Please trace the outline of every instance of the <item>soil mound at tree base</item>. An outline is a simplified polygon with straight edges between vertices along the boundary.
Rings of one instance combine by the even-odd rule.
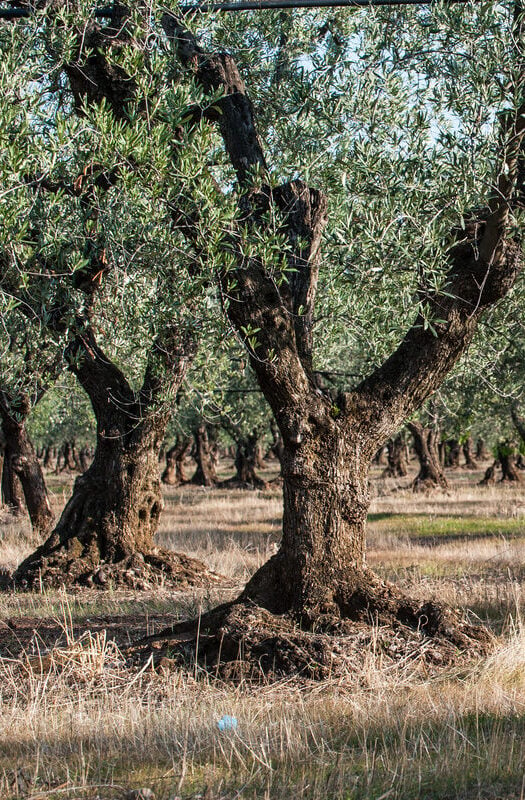
[[[70,553],[64,549],[60,549],[55,552],[40,558],[35,565],[25,564],[25,568],[16,572],[13,577],[14,583],[17,588],[28,591],[44,588],[55,588],[77,586],[105,589],[112,588],[127,588],[135,590],[147,590],[159,585],[179,590],[191,587],[206,587],[219,585],[228,582],[226,578],[208,569],[204,563],[185,555],[161,549],[157,549],[145,554],[137,552],[117,562],[100,562],[94,565],[90,558],[72,558]]]
[[[372,620],[328,619],[324,617],[306,631],[288,615],[277,615],[250,603],[236,601],[219,607],[198,619],[183,623],[146,639],[128,653],[131,659],[143,662],[151,656],[156,667],[167,669],[198,665],[220,679],[231,681],[247,680],[257,682],[292,677],[319,680],[363,674],[371,656],[383,665],[418,662],[427,674],[446,666],[466,663],[489,652],[494,644],[494,638],[484,627],[470,626],[453,611],[432,602],[420,607],[420,619],[425,621],[426,629],[421,625],[415,627],[393,618]]]

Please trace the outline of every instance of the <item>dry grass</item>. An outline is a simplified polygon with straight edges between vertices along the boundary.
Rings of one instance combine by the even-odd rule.
[[[421,597],[435,596],[474,612],[502,632],[497,652],[468,670],[443,672],[438,678],[427,677],[407,663],[388,668],[372,647],[362,671],[342,681],[313,684],[291,681],[260,687],[219,685],[204,675],[180,672],[166,675],[128,669],[118,649],[102,631],[81,635],[73,631],[73,622],[99,614],[188,614],[219,600],[201,593],[136,595],[118,592],[3,596],[0,600],[1,618],[56,617],[63,626],[59,644],[48,652],[39,651],[38,638],[23,658],[0,660],[0,797],[5,798],[124,798],[129,788],[152,787],[158,800],[176,797],[253,798],[329,800],[455,798],[524,798],[525,792],[525,633],[520,622],[524,607],[525,545],[525,488],[476,488],[473,477],[463,472],[448,495],[418,496],[382,481],[369,526],[369,560],[378,571],[395,578]],[[280,493],[209,491],[185,488],[169,490],[158,543],[196,555],[241,583],[273,550],[279,538]],[[3,520],[1,563],[13,565],[35,545],[24,526]],[[216,722],[225,713],[238,719],[237,730],[220,732]]]

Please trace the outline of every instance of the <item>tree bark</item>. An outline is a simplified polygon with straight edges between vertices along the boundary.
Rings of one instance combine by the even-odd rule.
[[[452,438],[447,440],[446,445],[447,445],[446,458],[446,466],[450,468],[455,469],[459,468],[460,464],[460,458],[461,450],[460,445],[458,439]]]
[[[14,507],[14,513],[19,514],[24,513],[20,488],[22,489],[28,513],[34,530],[43,534],[48,532],[54,520],[54,516],[49,501],[43,473],[34,448],[25,427],[25,421],[30,408],[23,398],[9,402],[4,395],[0,403],[0,414],[2,421],[2,428],[6,443],[2,479],[5,503]],[[16,408],[17,413],[12,412]]]
[[[418,422],[409,422],[408,427],[414,438],[414,444],[420,467],[419,472],[412,485],[413,491],[426,491],[434,489],[444,489],[448,488],[448,484],[441,467],[437,446],[437,441],[438,437],[435,430],[428,427],[424,427]]]
[[[515,450],[508,440],[499,442],[497,448],[497,455],[502,471],[501,482],[521,482],[521,477],[515,465]]]
[[[200,486],[211,487],[217,484],[218,480],[213,452],[213,438],[214,432],[212,427],[202,423],[193,430],[194,442],[193,456],[197,464],[196,471],[191,479],[191,483]]]
[[[23,516],[24,512],[23,491],[20,481],[13,467],[12,461],[6,448],[4,454],[2,468],[1,488],[2,492],[2,501],[12,515],[16,516]]]
[[[256,473],[256,469],[258,465],[258,460],[260,456],[259,439],[259,432],[255,431],[251,434],[243,436],[238,435],[234,462],[236,473],[232,478],[222,483],[222,486],[233,488],[243,488],[260,489],[265,488],[266,484]]]
[[[408,469],[406,455],[406,445],[402,432],[395,437],[390,439],[387,444],[387,455],[388,465],[382,473],[382,477],[405,477],[408,473]]]
[[[490,454],[486,448],[484,439],[480,437],[477,441],[476,446],[476,458],[479,460],[486,460],[490,458]]]
[[[123,585],[142,588],[159,581],[190,583],[209,574],[203,565],[183,556],[158,550],[153,541],[163,504],[158,471],[158,454],[172,410],[165,398],[175,396],[194,351],[193,341],[184,335],[178,336],[175,328],[168,332],[164,340],[154,344],[140,393],[134,392],[121,372],[99,348],[91,330],[88,326],[73,344],[69,357],[72,370],[89,396],[97,422],[96,450],[92,464],[75,482],[72,496],[49,539],[20,565],[13,578],[22,586],[83,584],[104,587]]]
[[[162,474],[161,479],[162,483],[168,485],[177,486],[187,482],[187,478],[184,471],[184,461],[191,448],[192,442],[190,436],[177,435],[176,442],[166,453],[166,466]]]
[[[474,458],[473,452],[474,448],[472,437],[469,436],[465,441],[462,447],[463,453],[465,460],[464,468],[467,469],[474,470],[478,468],[478,466]]]
[[[486,486],[493,485],[496,479],[495,477],[495,473],[498,462],[496,459],[486,470],[483,478],[478,485],[482,486]]]

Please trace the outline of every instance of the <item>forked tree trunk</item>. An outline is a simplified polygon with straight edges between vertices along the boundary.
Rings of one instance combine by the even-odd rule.
[[[197,464],[196,471],[191,479],[191,483],[200,486],[210,487],[216,485],[218,481],[213,450],[213,439],[211,434],[212,429],[203,423],[196,427],[193,432],[194,438],[194,443],[193,456]]]
[[[382,477],[402,477],[406,476],[408,472],[406,452],[406,444],[402,432],[395,437],[389,440],[387,444],[387,455],[388,465],[382,473]]]
[[[417,422],[409,422],[408,427],[414,438],[414,444],[420,467],[419,472],[412,485],[413,491],[425,491],[439,488],[444,489],[448,488],[448,484],[444,474],[441,468],[437,446],[437,436],[436,431],[431,428],[426,428]]]
[[[6,504],[14,506],[14,513],[23,513],[23,506],[20,488],[22,489],[25,502],[33,528],[43,534],[48,532],[54,520],[54,516],[49,501],[43,473],[34,448],[25,427],[25,421],[26,415],[17,414],[16,418],[3,403],[0,412],[2,419],[2,428],[6,443],[2,479],[2,485],[5,492]]]
[[[478,468],[478,466],[474,458],[473,448],[474,449],[472,438],[469,436],[465,441],[462,447],[463,453],[465,460],[464,468],[474,470]]]
[[[161,479],[162,483],[168,485],[177,486],[187,482],[187,478],[184,471],[184,461],[188,454],[192,445],[192,439],[188,436],[177,435],[176,442],[166,453],[166,466],[162,474]]]
[[[304,629],[348,632],[347,621],[360,619],[376,622],[407,623],[418,633],[438,634],[457,647],[468,647],[473,638],[461,636],[461,626],[453,614],[434,604],[424,609],[375,576],[364,565],[364,527],[369,504],[368,471],[373,454],[436,389],[471,342],[482,311],[505,295],[516,279],[521,266],[518,248],[509,237],[509,199],[513,199],[519,150],[525,133],[509,124],[502,161],[487,213],[461,226],[457,242],[442,259],[447,263],[446,291],[426,289],[425,304],[437,321],[430,331],[421,312],[397,348],[385,362],[355,388],[334,398],[316,386],[313,369],[314,302],[318,278],[319,248],[326,217],[327,199],[298,179],[274,188],[261,181],[261,189],[254,188],[250,168],[266,175],[268,169],[251,104],[233,57],[223,52],[206,53],[176,16],[166,13],[161,21],[183,64],[207,94],[221,90],[220,111],[212,120],[217,124],[243,197],[243,233],[251,228],[257,236],[267,229],[266,215],[279,210],[283,217],[282,231],[289,243],[290,280],[280,287],[265,268],[261,252],[248,258],[244,249],[233,249],[237,266],[220,275],[226,310],[234,328],[246,338],[246,329],[258,331],[254,342],[247,340],[251,364],[278,423],[284,442],[282,466],[284,489],[283,537],[279,552],[257,571],[238,600],[194,621],[177,626],[167,647],[187,647],[189,636],[177,637],[183,631],[191,630],[195,649],[212,659],[239,661],[251,646],[257,665],[266,657],[271,671],[279,658],[284,670],[307,669],[327,655],[325,664],[332,669],[334,649],[327,654],[320,639],[302,636]],[[290,619],[268,619],[267,610],[305,621],[299,632],[291,628]],[[265,642],[255,641],[258,622],[266,624]],[[299,664],[301,647],[307,657]],[[257,615],[256,605],[265,610]]]
[[[141,392],[135,393],[119,370],[98,347],[89,328],[75,343],[76,347],[72,354],[72,368],[90,397],[97,422],[97,435],[94,459],[87,471],[76,479],[71,497],[56,527],[46,542],[21,564],[14,575],[15,582],[27,588],[43,585],[85,584],[105,587],[123,585],[141,588],[161,580],[190,583],[197,577],[209,574],[202,564],[177,554],[158,550],[153,541],[163,504],[158,469],[158,455],[172,410],[163,398],[173,395],[180,385],[187,363],[184,347],[193,352],[192,343],[167,342],[160,348],[154,347]],[[159,358],[166,358],[168,364],[163,373]],[[164,400],[156,402],[157,392]]]

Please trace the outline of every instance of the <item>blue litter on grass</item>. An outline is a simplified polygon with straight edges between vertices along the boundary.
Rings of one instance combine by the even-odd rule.
[[[233,716],[225,715],[217,722],[217,726],[220,731],[231,730],[236,730],[238,725],[237,719]]]

